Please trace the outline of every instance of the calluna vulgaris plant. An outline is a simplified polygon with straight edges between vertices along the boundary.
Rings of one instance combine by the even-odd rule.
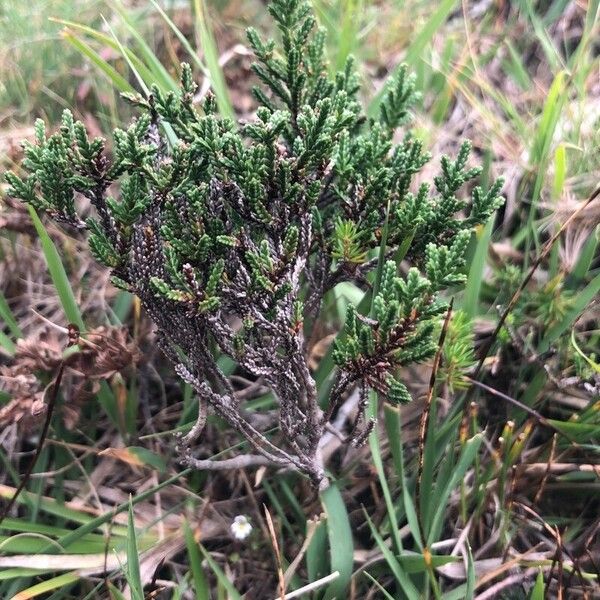
[[[430,157],[408,132],[399,144],[392,143],[395,132],[409,121],[409,109],[418,97],[413,80],[402,67],[385,89],[377,120],[366,117],[358,100],[359,86],[352,59],[332,79],[324,59],[325,37],[305,0],[274,0],[268,8],[278,27],[282,43],[279,49],[250,29],[247,36],[258,60],[253,69],[266,87],[253,90],[259,105],[254,122],[238,125],[217,115],[214,97],[206,97],[199,112],[194,105],[196,89],[189,66],[182,65],[181,92],[165,94],[154,88],[149,97],[125,96],[141,113],[126,131],[115,129],[112,156],[106,152],[104,139],[90,139],[83,125],[65,111],[60,131],[48,137],[41,121],[36,122],[36,143],[25,143],[24,179],[9,172],[10,194],[51,215],[56,220],[89,233],[89,246],[97,260],[112,270],[114,284],[138,296],[157,327],[158,342],[180,376],[194,388],[200,403],[198,422],[181,441],[182,462],[202,469],[264,464],[302,471],[320,488],[328,485],[318,447],[331,418],[352,389],[359,392],[358,413],[347,435],[356,444],[364,441],[373,424],[364,417],[371,388],[394,404],[409,402],[411,396],[397,375],[400,366],[430,358],[436,348],[434,330],[446,308],[439,292],[463,281],[464,253],[474,227],[485,222],[502,202],[499,180],[486,192],[475,186],[468,201],[457,196],[461,187],[480,173],[480,169],[466,167],[471,145],[463,143],[455,161],[443,156],[433,192],[425,182],[411,193],[412,180]],[[324,295],[342,282],[351,281],[366,289],[383,244],[386,261],[370,315],[364,317],[351,304],[333,354],[337,370],[325,405],[320,406],[318,390],[308,366],[306,333],[319,317]],[[242,369],[269,386],[278,402],[279,435],[267,435],[253,422],[217,362],[219,352],[234,359]],[[252,452],[223,461],[199,460],[190,451],[202,429],[208,407],[241,433]],[[81,196],[91,201],[96,215],[83,220],[76,204]],[[403,277],[397,274],[400,258],[412,265]]]

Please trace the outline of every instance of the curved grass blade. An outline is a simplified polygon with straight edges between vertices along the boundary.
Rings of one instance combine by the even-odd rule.
[[[407,574],[404,568],[385,542],[370,519],[369,515],[365,512],[365,516],[370,527],[373,536],[384,557],[389,568],[394,575],[407,600],[419,600],[420,596],[417,590]]]
[[[209,70],[200,59],[196,50],[192,46],[185,36],[169,16],[155,0],[150,0],[153,6],[176,36],[192,60],[205,76],[210,76]]]
[[[94,29],[86,25],[72,21],[55,18],[49,20],[63,25],[69,29],[84,34],[117,52],[122,53],[122,47],[110,36]],[[133,64],[135,68],[143,77],[145,81],[154,81],[153,75],[146,65],[137,56],[134,52],[127,48],[124,48],[125,54],[123,57],[127,63]]]
[[[369,578],[378,589],[382,592],[384,597],[388,600],[397,600],[383,588],[383,586],[371,575],[367,572],[365,570],[365,576]]]
[[[126,28],[130,33],[135,41],[140,53],[153,76],[153,81],[164,91],[177,91],[178,85],[168,72],[156,55],[148,45],[144,38],[136,28],[134,23],[120,0],[115,0],[109,3],[115,11],[119,14]],[[125,51],[122,55],[126,56]]]

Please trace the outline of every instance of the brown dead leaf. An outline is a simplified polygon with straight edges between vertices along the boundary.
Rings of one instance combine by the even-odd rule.
[[[106,448],[98,453],[99,456],[107,457],[122,461],[132,466],[144,466],[144,464],[139,457],[134,454],[127,448]]]
[[[315,370],[317,368],[320,361],[326,353],[329,347],[335,338],[337,334],[333,333],[326,336],[317,341],[312,348],[310,353],[309,360],[309,366],[311,370]]]

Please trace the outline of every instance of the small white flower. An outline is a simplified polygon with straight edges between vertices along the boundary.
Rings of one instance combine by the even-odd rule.
[[[252,526],[245,515],[237,515],[234,519],[230,527],[230,529],[234,537],[238,540],[242,540],[246,539],[252,530]]]

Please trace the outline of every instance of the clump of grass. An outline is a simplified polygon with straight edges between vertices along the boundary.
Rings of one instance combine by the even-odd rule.
[[[73,84],[73,71],[80,65],[77,52],[71,52],[60,43],[59,31],[49,18],[58,14],[67,19],[89,15],[90,22],[97,20],[101,3],[97,0],[85,0],[76,4],[68,1],[42,2],[30,5],[6,0],[0,4],[0,36],[2,43],[0,50],[0,120],[10,120],[24,121],[30,114],[53,118],[67,106],[73,106],[78,91]]]

